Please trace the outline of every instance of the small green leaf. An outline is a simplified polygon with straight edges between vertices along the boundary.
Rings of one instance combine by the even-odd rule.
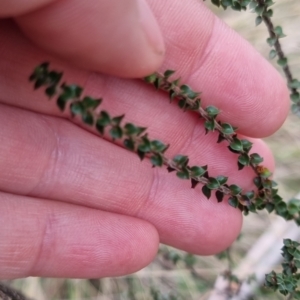
[[[123,135],[123,131],[122,131],[121,127],[117,126],[113,127],[112,127],[109,132],[110,135],[112,139],[121,139]]]
[[[150,159],[151,162],[153,166],[157,166],[161,167],[163,164],[163,159],[161,155],[159,154],[155,154],[151,156]]]
[[[207,166],[204,167],[194,166],[190,168],[191,172],[191,176],[194,177],[199,177],[203,175],[207,172]]]
[[[151,142],[151,147],[152,151],[159,152],[164,152],[167,147],[167,145],[166,145],[160,141],[158,140],[154,140],[152,141]]]
[[[265,3],[267,7],[268,7],[274,4],[273,0],[265,0]]]
[[[48,89],[47,87],[45,91],[46,95],[50,98],[53,97],[56,93],[56,89],[57,89],[56,85],[53,85],[49,86]]]
[[[268,213],[272,213],[274,211],[275,207],[275,205],[271,203],[267,203],[265,207],[268,212]]]
[[[282,67],[286,67],[286,66],[288,62],[286,57],[282,58],[281,58],[277,60],[277,64]]]
[[[121,122],[125,115],[120,115],[122,116],[119,116],[112,118],[111,122],[113,126],[119,126]]]
[[[236,4],[233,4],[231,8],[234,10],[239,11],[241,11],[242,8],[240,4],[238,3],[234,3]]]
[[[222,133],[227,134],[225,135],[230,135],[235,133],[235,131],[232,126],[233,125],[231,125],[227,123],[222,123],[224,124],[221,124],[222,129]]]
[[[84,107],[83,107],[81,102],[79,101],[72,103],[70,107],[70,109],[72,113],[72,114],[76,115],[79,114],[83,114],[84,110]]]
[[[272,180],[271,182],[272,188],[278,186],[278,184],[274,181]],[[272,192],[275,191],[276,191],[276,195],[277,194],[277,190],[273,189]]]
[[[280,26],[276,26],[274,29],[274,33],[276,34],[278,38],[282,38],[286,36],[283,32],[282,27]]]
[[[82,115],[82,121],[86,124],[92,126],[94,123],[94,119],[93,115],[89,112],[84,112]]]
[[[220,112],[220,110],[213,106],[207,106],[205,109],[205,110],[207,113],[209,117],[213,117],[213,118],[217,116]]]
[[[285,214],[283,213],[287,212],[287,206],[285,202],[282,201],[280,202],[277,204],[276,204],[275,208],[277,213],[280,215]]]
[[[228,177],[222,176],[217,176],[216,179],[219,183],[221,185],[227,184],[226,183],[228,179]]]
[[[192,99],[194,99],[199,96],[199,93],[195,92],[187,85],[181,85],[180,88],[181,92],[189,98]]]
[[[248,166],[250,162],[250,157],[247,155],[249,154],[243,153],[239,155],[238,160],[238,161],[241,165]]]
[[[264,12],[265,8],[265,7],[261,5],[257,5],[259,6],[256,6],[255,11],[258,15],[260,15]]]
[[[211,189],[209,189],[205,184],[202,188],[202,192],[207,199],[209,199],[211,196]]]
[[[296,88],[294,89],[300,88],[300,81],[296,79],[293,79],[292,81],[288,83],[289,88]]]
[[[228,200],[229,205],[235,208],[237,208],[239,204],[238,198],[236,197],[230,197]]]
[[[124,127],[126,135],[134,135],[138,132],[138,128],[133,124],[129,123],[126,123]]]
[[[284,246],[289,247],[293,244],[292,243],[291,239],[284,239],[283,242]]]
[[[58,72],[52,71],[48,73],[47,77],[51,85],[57,86],[57,85],[60,81],[63,75],[63,73],[62,72]]]
[[[263,158],[258,154],[256,153],[254,153],[250,155],[250,160],[251,164],[253,164],[257,165],[263,162]]]
[[[185,167],[188,163],[189,160],[187,156],[180,155],[176,155],[173,159],[173,161],[177,166],[181,166]]]
[[[82,105],[87,109],[91,109],[94,110],[101,104],[102,100],[103,99],[95,99],[89,96],[85,96],[87,97],[84,97],[82,101]]]
[[[274,59],[277,55],[277,54],[276,50],[272,49],[269,54],[269,58],[272,59]]]
[[[182,85],[181,84],[180,89],[183,94],[189,93],[191,90],[191,88],[187,85]]]
[[[168,78],[174,74],[176,72],[173,70],[166,70],[164,73],[164,78],[168,79]]]
[[[148,83],[149,83],[153,84],[157,78],[157,75],[155,74],[151,74],[151,75],[144,77],[144,80]]]
[[[249,8],[251,9],[255,9],[257,5],[257,3],[253,0],[250,2]]]
[[[182,168],[182,170],[177,172],[176,174],[178,178],[183,179],[190,179],[190,175],[188,169],[186,168]]]
[[[300,212],[300,200],[296,199],[292,199],[288,202],[287,207],[287,209],[289,213],[293,215]]]
[[[240,2],[241,6],[245,6],[244,7],[248,6],[251,1],[252,0],[241,0]]]
[[[131,139],[125,139],[123,143],[125,147],[126,148],[132,151],[134,151],[135,147],[135,144],[133,140]]]
[[[184,99],[180,99],[178,102],[178,106],[185,111],[186,111],[186,110],[188,106],[187,101]]]
[[[39,77],[36,81],[34,85],[34,89],[37,89],[46,84],[47,80],[47,77],[45,76],[43,77]]]
[[[207,131],[214,131],[215,127],[215,123],[214,120],[209,120],[205,121],[205,124],[204,124]]]
[[[261,16],[257,16],[255,22],[256,26],[260,25],[261,24],[263,20]]]
[[[292,103],[291,110],[292,112],[297,115],[300,116],[300,107],[298,103],[296,104],[295,102],[293,105]]]
[[[268,10],[263,12],[263,16],[271,18],[273,15],[273,10],[271,9]]]
[[[142,141],[138,147],[138,150],[142,152],[147,153],[151,151],[151,145],[149,139],[145,137],[143,137]]]
[[[232,6],[232,0],[222,0],[221,3],[224,9],[225,8],[226,10],[227,7]]]
[[[229,188],[232,194],[235,196],[241,193],[242,192],[242,188],[237,185],[233,184],[229,186]]]
[[[268,179],[266,179],[262,181],[262,183],[263,187],[267,189],[271,189],[272,187],[272,181]]]
[[[213,4],[219,7],[220,5],[220,0],[211,0],[212,4]]]
[[[255,192],[253,191],[250,191],[246,192],[243,196],[245,200],[252,200],[255,196]]]
[[[250,203],[247,208],[248,208],[250,212],[255,213],[257,212],[256,205],[255,207],[254,203]]]
[[[206,187],[212,190],[217,189],[220,187],[220,184],[217,179],[216,179],[212,177],[208,179],[210,180],[209,181],[206,185]]]
[[[241,142],[243,146],[243,150],[247,153],[251,150],[253,143],[252,143],[249,141],[245,139],[242,139]]]
[[[271,47],[274,46],[277,40],[277,38],[267,38],[267,40],[266,40],[270,47],[271,45]]]
[[[43,77],[47,77],[49,64],[48,62],[44,62],[35,68],[32,74],[30,75],[29,80],[32,81],[37,80],[39,78]]]
[[[258,176],[254,178],[253,181],[255,185],[259,190],[262,186],[261,178]]]
[[[239,140],[239,139],[235,137],[234,139],[233,137],[233,141],[230,143],[229,147],[230,145],[230,148],[234,150],[239,152],[243,151],[243,146],[241,140]]]
[[[110,115],[105,111],[101,111],[97,120],[97,124],[100,126],[105,126],[109,125],[111,121],[110,120]]]
[[[65,100],[69,99],[78,98],[80,97],[83,90],[83,88],[75,84],[68,85],[64,84],[63,83],[62,88],[64,92],[63,93]]]

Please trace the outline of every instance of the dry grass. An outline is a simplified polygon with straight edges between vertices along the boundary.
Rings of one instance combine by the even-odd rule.
[[[227,267],[226,261],[221,261],[213,257],[197,258],[197,263],[195,267],[197,275],[193,275],[182,262],[175,267],[171,264],[163,260],[161,255],[158,255],[156,260],[149,266],[137,273],[126,277],[115,279],[105,279],[89,281],[85,280],[51,279],[30,278],[12,281],[13,286],[18,287],[29,296],[38,300],[71,299],[144,299],[151,299],[149,292],[150,286],[155,286],[166,294],[173,291],[182,296],[177,299],[206,299],[213,285],[215,277]],[[299,136],[300,118],[291,115],[281,129],[266,141],[273,151],[277,162],[277,170],[274,178],[279,184],[281,194],[287,199],[299,192],[300,166],[300,140]],[[274,14],[273,20],[276,25],[281,24],[287,37],[282,40],[284,50],[288,56],[292,71],[299,79],[300,75],[300,6],[297,0],[279,0],[273,8]],[[253,44],[266,58],[269,52],[269,47],[266,43],[267,31],[263,24],[256,29],[254,25],[255,15],[248,12],[239,13],[231,10],[223,11],[213,7],[212,9],[227,23]],[[234,263],[238,263],[258,237],[271,223],[272,218],[265,214],[247,216],[244,225],[241,240],[232,247],[231,254]],[[282,297],[272,294],[262,294],[258,292],[254,299],[283,299]]]

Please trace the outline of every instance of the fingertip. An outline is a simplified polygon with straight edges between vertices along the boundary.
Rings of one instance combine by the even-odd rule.
[[[211,217],[206,219],[205,228],[209,228],[208,234],[204,235],[205,239],[205,245],[206,246],[202,245],[201,250],[199,254],[204,255],[214,255],[223,251],[232,245],[232,244],[238,237],[241,231],[243,223],[243,216],[240,210],[236,208],[231,207],[228,203],[228,199],[224,199],[223,203],[218,203],[216,199],[211,199],[212,205],[214,206],[209,213]]]
[[[47,51],[77,66],[93,71],[129,78],[142,77],[154,72],[163,62],[165,50],[164,41],[160,29],[152,12],[145,0],[140,0],[121,2],[116,0],[110,1],[102,1],[90,0],[86,1],[74,0],[61,0],[37,11],[18,17],[16,21],[23,32],[35,43]]]

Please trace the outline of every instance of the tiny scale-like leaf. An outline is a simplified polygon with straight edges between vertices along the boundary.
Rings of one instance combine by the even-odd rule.
[[[191,176],[193,177],[197,177],[201,176],[205,173],[207,172],[207,166],[206,168],[204,167],[192,166],[190,170],[191,170]]]
[[[208,200],[211,196],[211,189],[209,189],[205,184],[202,188],[202,191],[203,193],[206,197]]]
[[[255,22],[256,26],[260,25],[261,24],[263,20],[261,16],[257,16]]]
[[[214,117],[218,115],[220,112],[220,110],[213,106],[207,106],[205,109],[205,110],[210,117]]]
[[[277,55],[277,54],[276,50],[272,49],[269,54],[269,58],[272,59],[276,57]]]

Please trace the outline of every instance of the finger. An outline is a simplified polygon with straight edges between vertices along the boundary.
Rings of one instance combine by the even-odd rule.
[[[56,0],[27,0],[29,1],[16,0],[12,1],[8,0],[1,0],[0,5],[0,18],[15,17],[22,14],[28,13],[35,10],[47,5],[48,4],[55,1]]]
[[[286,83],[278,73],[253,47],[208,10],[202,1],[189,1],[187,6],[186,2],[168,0],[161,3],[154,0],[149,0],[149,3],[156,15],[164,36],[168,36],[167,49],[168,59],[165,60],[161,70],[170,69],[176,70],[179,77],[197,90],[202,92],[202,106],[215,105],[222,111],[220,118],[225,121],[234,123],[244,135],[255,137],[265,137],[275,132],[283,123],[289,110],[290,104]],[[172,2],[172,12],[166,18],[165,13]]]
[[[162,169],[152,169],[147,161],[141,163],[136,155],[79,128],[63,120],[3,106],[0,111],[1,129],[1,140],[5,141],[0,148],[0,189],[9,192],[64,201],[137,217],[147,220],[157,228],[161,242],[198,254],[210,254],[218,252],[229,246],[240,232],[241,216],[239,211],[228,206],[225,199],[223,203],[217,203],[214,196],[208,201],[203,195],[200,187],[191,190],[189,181],[182,181]],[[187,144],[182,153],[190,156],[192,164],[209,164],[209,171],[212,176],[221,175],[229,176],[229,184],[239,184],[247,190],[254,189],[252,181],[254,175],[250,168],[237,172],[236,155],[226,150],[224,145],[215,143],[215,137],[203,143],[201,141],[204,135],[199,125],[195,130],[194,140]],[[263,144],[256,142],[254,150],[265,156],[265,163],[271,170],[273,166],[272,157]],[[229,226],[230,230],[224,233],[223,226]],[[201,241],[201,243],[195,243],[195,239]]]
[[[92,278],[123,275],[134,272],[144,267],[151,262],[156,255],[159,241],[157,232],[152,225],[142,220],[134,218],[101,211],[85,207],[45,200],[0,193],[1,212],[0,243],[0,279],[8,279],[33,276]]]
[[[15,19],[21,29],[35,44],[73,64],[91,70],[126,77],[141,77],[155,71],[162,63],[164,56],[164,42],[157,23],[146,1],[142,0],[128,0],[124,1],[112,0],[89,0],[85,1],[77,0],[60,0],[30,13],[20,16]]]
[[[161,29],[170,37],[166,40],[168,52],[164,67],[177,69],[184,82],[190,84],[194,90],[202,92],[202,102],[204,106],[211,104],[222,109],[220,120],[231,123],[239,128],[239,132],[245,135],[256,137],[263,137],[276,131],[285,118],[289,107],[286,87],[283,81],[276,71],[246,42],[212,15],[206,8],[191,0],[188,5],[176,1],[172,4],[179,20],[182,13],[191,16],[184,23],[180,31],[174,24],[172,16],[167,13],[159,18],[160,13],[158,7],[153,7],[160,21]],[[151,88],[137,88],[137,84],[127,81],[122,83],[120,80],[108,78],[98,75],[89,76],[87,73],[83,73],[80,81],[78,72],[76,77],[69,76],[75,70],[62,66],[67,72],[69,81],[90,83],[86,92],[92,92],[96,95],[105,96],[112,104],[114,99],[123,113],[128,111],[128,107],[137,101],[141,109],[145,106],[145,110],[140,111],[140,115],[153,117],[158,112],[159,100],[166,101],[166,97],[154,92]],[[17,74],[14,68],[6,62],[4,68],[8,74],[3,88],[6,92],[9,87],[6,83],[25,82],[24,78],[31,69],[31,65],[38,60],[44,61],[46,55],[27,45],[12,28],[3,27],[1,32],[5,39],[4,50],[6,61],[18,61],[20,70]],[[38,105],[27,100],[25,105],[23,100],[25,94],[18,96],[19,90],[13,89],[11,97],[6,96],[7,102],[16,100],[18,105],[37,109]],[[228,39],[220,46],[216,40],[218,36]],[[229,45],[237,45],[233,51]],[[43,111],[47,110],[45,102]],[[120,101],[125,102],[123,107]],[[200,44],[198,40],[204,40]],[[272,89],[266,88],[272,85]],[[182,122],[182,116],[178,123]],[[28,98],[31,93],[27,92]],[[259,65],[259,72],[256,71]],[[9,30],[9,35],[5,34]],[[51,112],[50,107],[47,112]],[[118,87],[122,86],[122,90]]]

